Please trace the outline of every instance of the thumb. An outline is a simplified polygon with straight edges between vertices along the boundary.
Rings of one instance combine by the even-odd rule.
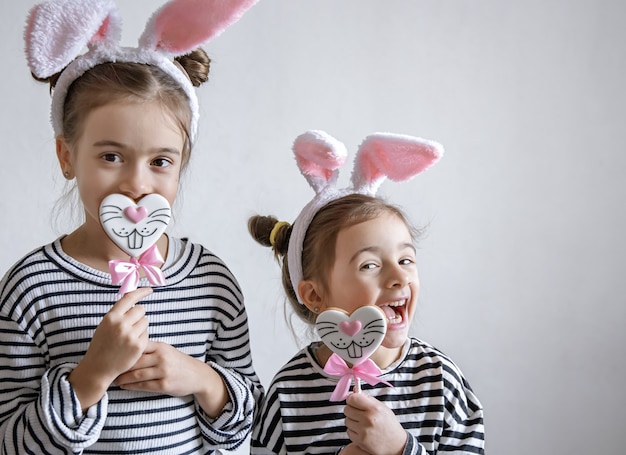
[[[346,399],[346,404],[356,409],[363,410],[368,409],[372,407],[372,400],[376,401],[375,399],[366,393],[362,392],[354,393],[349,395]]]

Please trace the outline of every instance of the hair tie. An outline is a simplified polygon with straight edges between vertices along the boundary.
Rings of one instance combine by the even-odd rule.
[[[276,237],[278,233],[283,226],[288,226],[291,224],[290,223],[283,221],[279,221],[277,222],[276,222],[271,231],[269,238],[270,243],[272,247],[274,247],[276,239]]]

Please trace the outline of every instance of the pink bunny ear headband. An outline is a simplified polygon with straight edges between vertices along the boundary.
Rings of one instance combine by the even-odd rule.
[[[317,195],[306,205],[294,221],[288,247],[288,261],[290,278],[293,288],[297,293],[298,285],[302,278],[302,252],[304,239],[308,228],[315,214],[325,205],[331,201],[350,194],[361,194],[374,196],[382,182],[387,178],[397,182],[405,181],[424,171],[437,162],[443,154],[443,147],[439,143],[409,136],[387,133],[377,133],[367,136],[359,147],[355,158],[350,187],[340,189],[336,187],[340,167],[346,161],[347,153],[344,145],[323,131],[312,130],[298,136],[294,142],[293,149],[299,169]]]
[[[52,94],[51,119],[55,135],[62,135],[63,111],[66,94],[70,84],[88,70],[102,63],[115,62],[133,62],[157,66],[179,83],[187,95],[192,115],[190,133],[192,143],[195,138],[199,114],[197,98],[192,84],[186,75],[173,63],[173,58],[187,54],[218,35],[242,16],[258,0],[171,0],[153,14],[140,38],[138,48],[120,47],[119,42],[121,35],[121,20],[116,4],[111,0],[51,0],[33,7],[29,14],[25,35],[27,60],[32,73],[39,78],[47,78],[62,71]],[[86,46],[88,52],[80,54]]]

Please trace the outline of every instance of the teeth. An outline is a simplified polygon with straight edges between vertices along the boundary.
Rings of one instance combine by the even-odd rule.
[[[396,307],[403,306],[406,304],[406,300],[398,300],[400,301],[396,301],[388,303],[380,306],[387,306]]]
[[[398,324],[402,323],[403,319],[403,315],[397,311],[393,311],[394,315],[389,315],[390,311],[386,311],[387,319],[387,323],[391,325]],[[381,307],[388,307],[393,308],[404,307],[407,303],[407,299],[400,299],[402,300],[397,300],[386,303],[379,305]]]

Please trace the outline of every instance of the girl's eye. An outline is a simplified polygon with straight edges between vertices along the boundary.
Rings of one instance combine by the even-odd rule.
[[[414,263],[415,261],[413,259],[409,258],[403,258],[405,259],[401,259],[399,262],[400,265],[409,265]]]
[[[102,154],[102,159],[109,162],[117,162],[121,161],[121,159],[117,154],[113,153],[107,153],[103,155]]]
[[[372,270],[376,268],[378,266],[374,263],[365,263],[359,268],[362,270]]]
[[[163,158],[155,158],[157,159],[153,160],[152,164],[157,167],[168,167],[172,165],[172,163],[169,159]]]

